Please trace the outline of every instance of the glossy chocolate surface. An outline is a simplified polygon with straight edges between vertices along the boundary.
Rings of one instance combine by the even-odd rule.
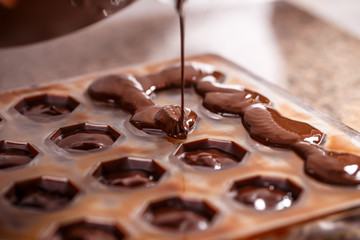
[[[35,179],[16,183],[5,195],[8,200],[14,205],[18,207],[42,211],[48,211],[60,209],[64,207],[69,204],[74,197],[79,191],[71,182],[67,181],[45,178],[44,177]]]
[[[19,102],[14,108],[23,115],[34,120],[44,120],[53,119],[57,117],[71,113],[80,103],[71,97],[67,96],[61,96],[45,94],[44,95],[40,95],[26,98]]]
[[[73,152],[79,151],[81,152],[94,150],[101,149],[111,146],[117,139],[121,135],[117,131],[106,125],[97,125],[86,123],[78,124],[61,128],[54,133],[50,138],[53,142],[61,148],[67,151]]]
[[[260,176],[235,182],[232,187],[233,198],[239,202],[247,206],[255,209],[260,211],[269,210],[276,211],[291,207],[293,204],[299,197],[301,193],[302,189],[296,185],[292,182],[286,179],[267,177]]]
[[[114,225],[110,225],[90,222],[84,221],[71,224],[62,226],[56,231],[55,235],[49,238],[49,240],[120,240],[124,239],[125,235],[118,229]]]
[[[96,178],[102,183],[106,185],[122,189],[134,189],[140,187],[149,187],[154,186],[165,172],[165,170],[153,160],[149,159],[144,159],[129,157],[125,157],[107,162],[102,162],[92,175]]]
[[[13,142],[5,141],[0,141],[0,169],[5,169],[9,168],[23,165],[27,164],[32,161],[35,156],[39,153],[33,146],[29,144]]]
[[[201,201],[190,200],[177,198],[169,198],[171,199],[164,200],[150,204],[146,210],[145,209],[144,218],[145,220],[155,226],[163,230],[172,231],[180,233],[184,233],[193,231],[198,230],[204,230],[208,228],[213,218],[216,214],[216,210],[213,209],[205,203]]]
[[[243,148],[239,145],[233,142],[229,141],[218,140],[208,139],[203,139],[197,141],[185,143],[181,145],[175,154],[179,160],[184,162],[189,165],[196,167],[207,168],[215,170],[219,170],[228,168],[233,167],[237,164],[243,159],[247,152],[247,150]]]
[[[0,47],[6,47],[32,43],[57,37],[89,25],[100,20],[125,7],[135,0],[118,1],[104,0],[53,0],[50,2],[46,0],[16,0],[7,6],[0,4],[0,35],[7,36],[0,38]]]

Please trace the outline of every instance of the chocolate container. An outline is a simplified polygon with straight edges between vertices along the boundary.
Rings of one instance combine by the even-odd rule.
[[[186,106],[197,113],[198,120],[186,139],[180,140],[145,133],[129,123],[130,115],[120,109],[107,107],[93,102],[87,93],[88,86],[97,78],[111,74],[125,73],[144,75],[158,72],[176,60],[125,69],[115,69],[61,81],[57,84],[0,93],[0,192],[0,239],[65,239],[70,236],[97,236],[101,239],[248,239],[270,235],[276,231],[336,213],[357,206],[360,192],[357,186],[343,186],[317,180],[304,172],[304,161],[294,151],[265,146],[251,138],[239,118],[221,116],[211,112],[202,105],[202,98],[192,89],[185,89]],[[186,60],[207,64],[226,75],[224,83],[244,87],[261,94],[271,100],[271,106],[287,118],[307,123],[324,133],[320,146],[324,149],[360,155],[360,135],[354,130],[306,105],[284,91],[223,58],[215,55],[201,55]],[[206,151],[226,157],[227,161],[220,165],[208,166],[191,162],[191,155]],[[173,89],[153,94],[152,99],[155,103],[163,105],[180,103],[180,90]]]

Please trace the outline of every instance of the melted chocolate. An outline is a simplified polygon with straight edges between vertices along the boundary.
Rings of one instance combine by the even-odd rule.
[[[35,156],[31,153],[28,151],[20,149],[10,149],[6,150],[0,150],[0,169],[4,169],[22,165],[24,165],[32,161],[32,160]]]
[[[181,119],[182,110],[177,106],[159,106],[154,104],[149,96],[153,92],[182,86],[179,80],[179,67],[176,65],[169,67],[158,73],[145,76],[140,76],[126,75],[122,74],[103,77],[96,80],[92,83],[88,89],[88,93],[91,98],[96,101],[111,106],[116,106],[132,114],[130,121],[134,126],[148,133],[160,134],[164,133],[171,137],[181,139],[185,138],[197,119],[197,114],[188,109],[184,108],[184,120]],[[214,71],[205,65],[188,63],[184,65],[186,73],[184,75],[184,86],[191,86],[205,77],[214,74],[213,77],[218,81],[223,81],[224,75]]]
[[[67,151],[86,151],[100,149],[105,148],[112,145],[116,141],[120,134],[110,127],[103,125],[93,125],[85,123],[61,128],[52,135],[50,139],[61,148]]]
[[[290,148],[295,143],[302,141],[308,142],[316,144],[320,143],[323,137],[323,133],[309,125],[305,123],[292,120],[281,116],[278,112],[273,109],[260,104],[256,104],[246,108],[243,114],[243,125],[248,131],[251,137],[265,145],[269,146],[285,148]]]
[[[92,175],[104,184],[120,188],[127,189],[131,189],[141,187],[149,187],[154,186],[164,173],[166,171],[152,159],[143,159],[128,157],[124,157],[122,158],[113,160],[105,162],[102,162]]]
[[[236,193],[235,199],[246,205],[250,206],[257,210],[281,210],[285,208],[290,207],[292,204],[293,199],[287,195],[287,193],[278,189],[273,189],[269,187],[254,187],[248,186],[250,187],[246,187],[239,189]]]
[[[31,43],[52,38],[69,33],[98,21],[125,7],[135,0],[120,1],[102,0],[30,0],[17,0],[13,6],[6,7],[0,3],[0,36],[0,46],[13,46]]]
[[[181,209],[166,209],[155,212],[153,215],[152,224],[158,227],[182,233],[183,232],[187,232],[196,230],[200,230],[208,227],[209,224],[207,219],[193,211]]]
[[[56,210],[61,208],[65,206],[71,201],[78,191],[73,185],[67,182],[61,182],[52,180],[40,179],[31,180],[26,182],[17,183],[13,189],[6,194],[6,196],[10,201],[14,205],[25,208],[28,208],[45,211]]]
[[[37,120],[52,119],[52,118],[67,114],[73,111],[80,103],[70,97],[66,96],[62,96],[50,95],[45,94],[43,95],[35,96],[26,98],[18,103],[14,108],[19,112],[25,116],[32,119]]]
[[[153,225],[165,230],[168,230],[180,233],[190,232],[196,230],[205,230],[209,226],[212,219],[215,215],[216,211],[211,208],[205,203],[201,201],[185,200],[178,198],[170,198],[162,201],[150,204],[145,212],[144,216],[147,221]]]
[[[107,185],[125,188],[144,187],[148,187],[152,186],[156,184],[156,182],[153,176],[149,173],[145,171],[135,170],[127,170],[129,171],[116,172],[105,174],[101,177],[100,181],[105,184]]]
[[[4,169],[22,165],[24,165],[32,161],[39,152],[30,144],[14,142],[11,142],[2,140],[1,142],[0,140],[0,169]]]
[[[231,190],[234,195],[234,199],[248,206],[260,211],[267,210],[281,210],[289,207],[297,200],[303,190],[298,186],[287,179],[270,177],[259,176],[235,182]]]
[[[124,239],[124,235],[115,227],[111,225],[83,222],[79,222],[81,223],[76,223],[60,227],[58,231],[56,232],[55,236],[50,239],[57,240],[119,240]]]
[[[190,165],[206,167],[211,168],[215,170],[218,170],[232,166],[238,163],[238,161],[237,157],[231,155],[225,152],[218,149],[204,149],[195,151],[190,152],[186,152],[184,153],[180,156],[180,160],[181,160]]]

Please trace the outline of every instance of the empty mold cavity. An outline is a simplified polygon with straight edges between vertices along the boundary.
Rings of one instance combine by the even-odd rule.
[[[39,120],[54,119],[60,116],[68,114],[72,112],[79,104],[79,102],[73,98],[69,96],[62,96],[46,94],[41,94],[43,95],[39,95],[25,98],[16,104],[14,107],[18,112],[27,117],[34,120]]]
[[[219,170],[231,167],[239,163],[243,159],[247,152],[247,150],[235,143],[231,141],[216,140],[206,139],[201,140],[182,144],[179,148],[175,154],[180,160],[187,164],[197,168],[206,168],[215,170]]]
[[[1,142],[0,140],[0,169],[5,169],[19,166],[27,164],[31,162],[39,153],[31,144],[27,143],[23,143],[7,141],[2,140]]]
[[[20,182],[16,182],[9,190],[5,195],[6,199],[12,204],[17,207],[42,211],[48,211],[60,209],[68,205],[75,196],[75,195],[79,193],[79,189],[68,180],[63,178],[43,177],[45,176]]]
[[[120,133],[111,127],[107,125],[84,123],[63,127],[58,129],[55,133],[50,136],[50,140],[63,149],[70,152],[82,152],[101,149],[111,146],[120,136]]]
[[[89,239],[94,240],[120,240],[125,239],[125,234],[123,230],[118,226],[114,224],[91,220],[82,220],[75,222],[64,225],[60,225],[60,226],[51,237],[47,238],[49,240],[85,240]]]
[[[126,189],[132,189],[140,187],[150,187],[155,185],[164,173],[166,169],[164,169],[153,160],[149,159],[144,159],[128,157],[117,159],[101,163],[96,169],[93,174],[94,177],[98,179],[98,181],[106,185],[119,188]]]
[[[231,196],[237,201],[243,204],[248,207],[261,211],[266,210],[282,210],[291,207],[294,203],[299,197],[302,191],[301,187],[289,180],[284,178],[267,177],[261,176],[258,176],[234,182],[230,190],[231,192]]]
[[[154,226],[158,228],[166,231],[170,231],[178,233],[183,233],[190,232],[198,230],[204,230],[209,228],[212,221],[217,213],[217,210],[204,201],[191,199],[185,199],[178,197],[173,197],[164,200],[160,200],[149,204],[146,209],[143,215],[144,220]]]

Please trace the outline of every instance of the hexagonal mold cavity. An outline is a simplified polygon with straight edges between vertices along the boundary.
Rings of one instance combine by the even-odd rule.
[[[50,140],[52,141],[61,148],[69,152],[82,152],[102,149],[111,146],[119,138],[121,134],[114,129],[108,125],[96,124],[84,123],[63,127],[58,129],[55,133],[50,136]]]
[[[291,207],[294,203],[299,197],[302,191],[301,187],[289,180],[285,178],[279,178],[271,177],[257,176],[250,178],[234,182],[230,190],[232,198],[248,207],[261,211],[266,210],[282,210]]]
[[[182,144],[176,152],[175,154],[178,158],[180,160],[189,165],[198,169],[208,169],[219,170],[228,168],[233,166],[239,163],[244,157],[247,153],[247,150],[235,143],[231,141],[216,140],[206,139],[196,141]]]
[[[44,176],[20,182],[16,182],[12,187],[5,195],[6,199],[12,204],[17,207],[42,211],[48,211],[55,210],[63,208],[71,202],[75,195],[79,193],[79,188],[72,183],[68,180],[64,178],[57,178]]]
[[[1,142],[0,140],[0,169],[5,169],[19,166],[27,164],[31,162],[39,153],[39,151],[34,148],[31,144],[27,143],[14,142],[2,140]]]
[[[190,232],[198,230],[204,230],[209,228],[214,218],[218,211],[210,205],[205,201],[190,199],[185,199],[178,197],[173,197],[164,200],[160,200],[155,202],[150,203],[145,210],[143,214],[143,219],[152,225],[160,229],[177,233],[183,233]]]
[[[100,182],[106,185],[123,189],[132,189],[142,187],[149,187],[154,186],[165,172],[165,170],[153,160],[149,159],[145,159],[128,157],[121,158],[101,163],[96,169],[92,175]]]
[[[14,107],[18,112],[27,117],[34,120],[52,120],[56,119],[61,116],[71,113],[79,104],[79,102],[73,98],[69,96],[62,96],[50,94],[43,94],[39,95],[24,98],[24,99],[17,103]]]
[[[63,225],[61,225],[51,237],[47,238],[49,240],[54,240],[77,239],[82,239],[115,240],[120,240],[125,239],[126,235],[122,229],[118,226],[112,223],[109,223],[91,220],[79,220],[79,221]]]

